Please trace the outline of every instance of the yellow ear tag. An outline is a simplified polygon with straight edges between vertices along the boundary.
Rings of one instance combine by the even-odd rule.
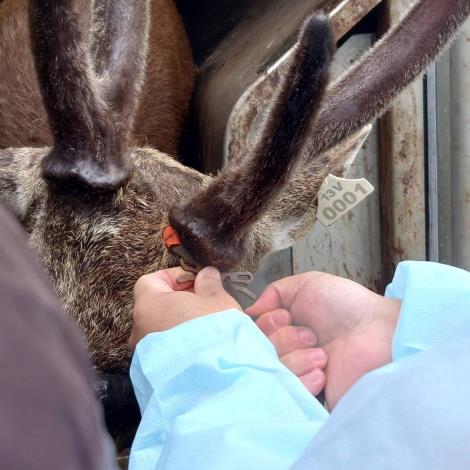
[[[318,194],[318,198],[317,219],[325,225],[328,226],[332,224],[358,204],[374,191],[374,187],[364,178],[356,179],[350,179],[342,178],[329,174],[325,179]]]

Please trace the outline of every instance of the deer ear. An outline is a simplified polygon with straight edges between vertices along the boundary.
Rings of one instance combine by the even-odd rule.
[[[292,177],[285,190],[278,199],[272,211],[268,212],[267,217],[272,227],[270,244],[270,251],[273,252],[290,247],[298,240],[307,234],[315,220],[317,195],[326,177],[330,174],[341,177],[346,175],[372,129],[370,123],[348,138],[344,140],[324,153],[311,158],[308,156],[301,167]]]
[[[351,166],[367,138],[372,128],[372,124],[368,124],[353,135],[345,139],[328,151],[331,156],[331,167],[329,173],[339,177],[343,177],[347,175]]]

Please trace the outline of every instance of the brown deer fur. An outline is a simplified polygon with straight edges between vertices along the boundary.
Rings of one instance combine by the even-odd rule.
[[[172,0],[152,0],[150,14],[150,31],[148,40],[149,48],[142,93],[145,98],[140,100],[133,133],[133,145],[150,146],[170,155],[176,156],[183,122],[187,112],[193,87],[196,69],[192,61],[192,54],[181,19]],[[29,0],[3,0],[0,5],[0,148],[32,146],[36,147],[53,145],[47,117],[39,88],[31,50],[27,8]],[[80,0],[82,9],[86,12],[90,0]],[[100,0],[95,2],[97,6],[105,6],[109,0]]]
[[[104,126],[113,138],[113,127],[106,128],[107,111],[120,103],[119,98],[94,84],[93,74],[85,67],[76,79],[91,84],[83,104],[76,110],[77,87],[71,87],[67,66],[51,67],[47,54],[52,52],[63,60],[65,51],[53,44],[57,37],[43,34],[47,17],[37,1],[32,0],[34,48],[44,96],[53,102],[47,108],[53,128],[64,109],[57,109],[50,73],[55,72],[56,91],[65,94],[64,104],[81,125],[80,136],[87,141],[83,152],[65,148],[61,141],[75,138],[75,129],[57,126],[53,148],[25,148],[0,150],[0,199],[15,213],[27,231],[69,315],[83,328],[93,359],[100,369],[119,369],[126,366],[129,358],[127,347],[132,305],[132,287],[139,276],[157,269],[175,265],[176,261],[166,251],[162,242],[162,228],[171,220],[196,258],[205,264],[214,264],[222,268],[254,269],[266,253],[291,244],[306,233],[315,218],[317,191],[328,173],[343,175],[367,134],[368,128],[351,134],[382,111],[392,98],[417,75],[453,35],[457,27],[470,12],[470,1],[446,1],[447,10],[435,10],[442,0],[423,0],[418,3],[441,15],[442,29],[436,29],[438,22],[414,22],[423,37],[428,36],[431,52],[419,49],[402,63],[403,50],[377,62],[366,80],[373,89],[382,72],[396,67],[411,70],[387,95],[385,101],[375,98],[372,112],[355,107],[350,113],[347,102],[331,111],[337,120],[350,114],[351,118],[338,136],[329,136],[322,152],[313,152],[311,144],[304,146],[307,134],[312,128],[324,136],[323,109],[327,109],[333,88],[324,95],[330,52],[330,36],[327,20],[313,17],[304,26],[269,118],[256,146],[235,165],[224,168],[215,179],[187,168],[161,152],[150,148],[127,148],[127,141],[118,144],[117,164],[131,168],[128,179],[109,192],[109,181],[83,177],[73,180],[73,176],[93,159],[106,158],[111,150],[100,129]],[[42,177],[47,159],[60,166],[64,147],[73,164],[52,182]],[[71,17],[56,16],[53,21],[69,21],[66,31],[86,64],[86,51],[80,39],[80,26]],[[131,95],[139,92],[138,71],[136,83],[129,83],[124,70],[118,68],[117,82],[129,87]],[[382,47],[394,39],[393,33],[369,54],[382,54]],[[71,7],[69,0],[55,0],[62,6]],[[146,41],[144,32],[130,41]],[[444,39],[433,49],[435,35]],[[95,144],[102,154],[92,154]],[[102,112],[104,121],[96,118]],[[137,7],[139,1],[128,2]],[[359,116],[367,111],[367,119]]]

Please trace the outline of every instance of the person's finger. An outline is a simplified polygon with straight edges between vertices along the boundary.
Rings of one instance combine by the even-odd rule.
[[[320,369],[314,369],[314,370],[303,375],[299,377],[302,382],[309,392],[316,396],[324,389],[326,382],[325,372]]]
[[[273,344],[276,350],[277,354],[281,357],[289,353],[307,348],[313,348],[317,343],[317,339],[315,333],[308,327],[286,326],[279,329],[270,335],[269,339]]]
[[[278,294],[277,290],[274,288],[273,283],[266,288],[256,302],[250,306],[245,310],[247,314],[255,318],[267,312],[280,309],[283,307],[281,299]]]
[[[281,362],[293,373],[299,377],[318,368],[325,368],[327,361],[327,356],[324,350],[320,348],[309,348],[307,349],[299,349],[284,355],[280,357]]]
[[[222,284],[220,272],[216,268],[212,267],[206,267],[198,273],[194,282],[194,290],[195,294],[207,297],[215,296],[225,291]]]
[[[274,282],[267,287],[256,302],[245,311],[251,316],[255,317],[272,310],[282,308],[290,310],[290,307],[298,292],[312,273],[305,273],[287,277]]]
[[[157,271],[154,273],[150,274],[153,281],[158,282],[161,286],[160,281],[164,283],[173,290],[184,290],[185,286],[190,286],[193,284],[193,280],[182,283],[178,283],[178,279],[185,276],[188,273],[180,267],[175,267]]]
[[[289,325],[291,322],[291,318],[290,314],[287,310],[281,309],[277,309],[263,314],[256,319],[256,323],[257,325],[265,335],[269,337],[271,335],[280,328]]]
[[[140,277],[134,287],[134,295],[137,299],[140,295],[149,291],[155,292],[168,293],[177,290],[185,290],[192,287],[193,282],[187,282],[180,284],[176,283],[178,278],[186,272],[180,267],[171,268],[157,271]]]
[[[196,276],[194,273],[185,271],[183,274],[177,276],[176,279],[176,285],[175,290],[181,291],[182,290],[188,290],[188,291],[193,288],[194,282]]]

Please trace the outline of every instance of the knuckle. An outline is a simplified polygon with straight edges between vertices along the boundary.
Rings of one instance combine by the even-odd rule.
[[[137,281],[134,286],[134,295],[147,288],[152,285],[151,280],[151,275],[149,274],[145,274],[147,275],[142,275]]]
[[[209,283],[211,284],[206,284],[204,291],[205,296],[221,296],[224,294],[223,293],[217,284]]]
[[[279,353],[291,350],[295,345],[295,339],[293,336],[292,331],[290,327],[286,326],[279,329],[272,335],[272,339],[275,346]]]
[[[271,325],[269,313],[267,313],[261,315],[254,320],[259,329],[265,333],[265,334],[271,330]]]

